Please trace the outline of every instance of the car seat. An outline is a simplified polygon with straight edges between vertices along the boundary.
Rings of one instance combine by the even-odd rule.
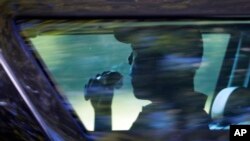
[[[211,109],[211,117],[213,121],[218,123],[221,125],[227,126],[233,124],[249,124],[250,122],[250,90],[246,88],[238,87],[227,87],[229,88],[222,89],[215,98]]]

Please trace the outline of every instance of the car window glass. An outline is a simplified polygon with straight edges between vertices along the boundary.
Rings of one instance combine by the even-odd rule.
[[[36,56],[42,63],[44,68],[51,78],[60,92],[65,95],[88,130],[93,131],[97,128],[101,130],[106,130],[101,127],[95,127],[95,123],[99,125],[107,126],[102,121],[108,121],[108,115],[111,115],[112,122],[109,128],[114,131],[121,130],[125,130],[142,129],[145,124],[153,124],[148,126],[154,128],[158,128],[158,124],[163,125],[156,122],[159,117],[164,117],[161,112],[161,109],[183,109],[179,107],[201,107],[200,110],[205,109],[204,113],[197,113],[198,116],[209,115],[211,105],[218,92],[222,89],[234,85],[228,85],[230,79],[233,81],[239,78],[231,77],[237,69],[232,69],[235,63],[234,56],[237,52],[237,47],[242,48],[241,39],[242,30],[235,30],[230,26],[241,22],[227,21],[216,22],[212,21],[198,22],[200,21],[190,22],[145,21],[145,22],[133,20],[117,21],[104,20],[96,21],[92,20],[72,21],[49,21],[45,22],[37,20],[22,22],[20,23],[21,33],[30,44]],[[101,102],[109,103],[112,98],[110,114],[99,112],[103,115],[99,118],[95,119],[98,114],[98,104],[103,106],[98,98],[102,92],[104,96]],[[171,95],[170,92],[177,93],[185,92],[187,94],[181,95]],[[150,113],[146,118],[142,119],[145,110]],[[162,101],[171,103],[155,106],[155,103],[161,103]],[[110,94],[109,87],[114,91],[114,95]],[[185,112],[191,111],[194,113],[193,109],[184,109]],[[195,126],[187,125],[187,129]],[[122,76],[122,83],[120,83],[120,76]],[[163,118],[162,121],[171,120]],[[227,84],[220,82],[225,80]],[[115,76],[112,79],[108,76]],[[102,86],[107,84],[107,88]],[[242,79],[247,80],[246,76]],[[113,79],[117,83],[113,83]],[[193,86],[193,90],[189,89]]]

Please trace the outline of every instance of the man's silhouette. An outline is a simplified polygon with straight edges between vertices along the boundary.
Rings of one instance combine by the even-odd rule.
[[[133,88],[134,95],[139,99],[149,100],[153,102],[149,105],[145,106],[132,126],[130,131],[155,131],[160,134],[173,130],[208,129],[208,124],[210,119],[203,109],[205,104],[206,96],[194,91],[194,78],[196,70],[198,69],[201,61],[203,51],[201,34],[197,29],[186,26],[174,26],[172,27],[159,26],[155,27],[133,27],[121,28],[114,31],[114,35],[118,41],[131,44],[132,49],[132,53],[128,60],[131,64],[131,81]],[[90,81],[85,87],[86,93],[93,96],[90,99],[95,110],[95,130],[98,131],[111,130],[111,106],[114,87],[105,87],[99,80],[105,73],[92,78]]]

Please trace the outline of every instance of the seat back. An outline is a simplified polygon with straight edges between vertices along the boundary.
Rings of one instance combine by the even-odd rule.
[[[237,87],[229,87],[220,91],[216,97],[213,103],[211,111],[211,118],[215,121],[225,121],[229,124],[239,124],[243,123],[250,122],[250,90],[245,88]]]

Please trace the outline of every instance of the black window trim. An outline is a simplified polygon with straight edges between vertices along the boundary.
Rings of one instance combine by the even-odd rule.
[[[33,105],[31,101],[24,90],[23,90],[22,86],[21,86],[19,81],[15,75],[5,59],[1,49],[0,50],[0,64],[3,68],[3,69],[6,73],[13,84],[17,90],[19,95],[21,96],[25,103],[28,107],[31,112],[37,121],[40,126],[46,134],[49,139],[53,140],[53,136],[51,132],[45,122],[42,118],[38,111],[37,110]]]

